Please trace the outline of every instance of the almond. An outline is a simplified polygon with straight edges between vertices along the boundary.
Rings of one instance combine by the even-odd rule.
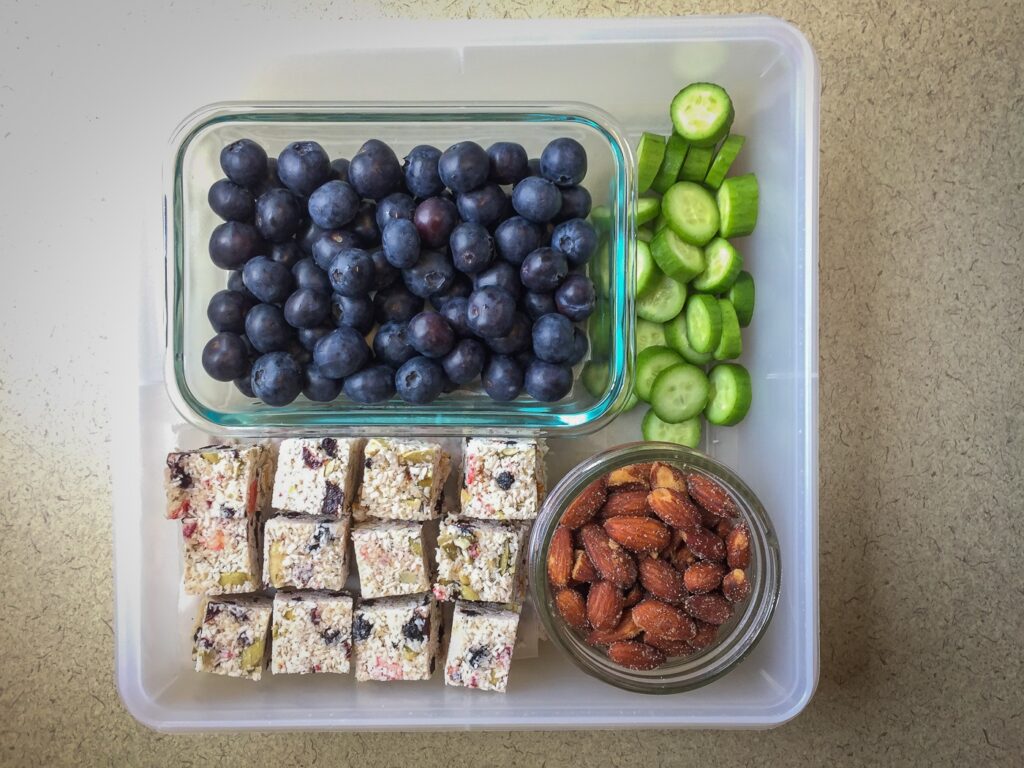
[[[582,583],[589,583],[598,580],[598,575],[585,551],[581,550],[576,550],[571,571],[571,576],[572,580]]]
[[[690,593],[699,594],[709,593],[717,589],[721,583],[725,570],[722,566],[716,563],[702,561],[689,566],[686,570],[684,576],[685,587]]]
[[[715,533],[724,540],[726,540],[729,534],[735,526],[732,520],[728,519],[723,519],[718,521],[714,528]]]
[[[736,568],[730,571],[726,574],[722,580],[722,594],[729,601],[733,603],[741,602],[747,599],[751,592],[751,586],[749,581],[746,577],[744,570]]]
[[[609,659],[620,666],[636,670],[647,670],[654,669],[664,663],[665,657],[662,652],[644,643],[630,640],[617,642],[610,645],[608,651]]]
[[[562,516],[561,524],[571,529],[579,528],[590,520],[604,504],[607,496],[604,476],[590,483],[569,505]]]
[[[568,588],[561,588],[554,594],[554,601],[558,612],[570,627],[581,630],[587,627],[586,609],[583,597],[578,591]]]
[[[617,491],[608,495],[607,499],[599,514],[601,518],[608,518],[620,516],[645,516],[649,515],[646,503],[648,492],[643,489],[624,491]]]
[[[606,483],[608,492],[626,490],[649,489],[649,465],[633,464],[611,471],[606,477]]]
[[[643,638],[645,642],[661,651],[668,657],[686,656],[693,653],[694,649],[688,641],[676,640],[669,640],[653,635],[649,635],[645,634]]]
[[[629,550],[642,553],[659,551],[669,543],[671,536],[668,528],[656,519],[647,517],[615,517],[604,521],[604,529],[613,540]]]
[[[685,546],[685,542],[683,536],[683,532],[678,529],[671,529],[671,537],[669,542],[661,552],[659,556],[665,559],[671,561],[672,557],[681,547]]]
[[[624,600],[624,608],[631,608],[641,601],[644,596],[644,591],[641,584],[637,581],[630,590],[626,592]]]
[[[617,626],[621,618],[623,609],[623,596],[621,591],[614,585],[606,581],[599,581],[591,585],[586,602],[586,614],[591,626],[597,630],[606,630]]]
[[[638,636],[641,631],[632,619],[632,612],[627,610],[618,624],[614,628],[603,630],[593,630],[587,637],[587,642],[594,645],[606,645],[624,640],[630,640]]]
[[[713,533],[705,528],[699,528],[685,532],[685,539],[687,547],[698,559],[718,562],[724,561],[726,557],[726,550],[724,542]]]
[[[641,558],[638,565],[639,579],[644,588],[653,596],[668,603],[680,603],[687,595],[683,575],[668,563],[662,560],[648,557]]]
[[[642,601],[634,607],[632,613],[633,619],[640,628],[644,630],[646,636],[653,636],[659,639],[672,641],[687,640],[695,635],[696,628],[691,618],[681,611],[659,600],[649,598]]]
[[[587,555],[600,577],[624,589],[629,588],[636,580],[637,575],[635,562],[631,556],[610,538],[603,528],[591,523],[582,528],[580,534]]]
[[[720,625],[726,622],[731,617],[733,610],[731,605],[719,594],[706,594],[704,595],[692,595],[684,600],[684,607],[687,613],[695,619],[714,625]],[[634,617],[639,624],[639,619]]]
[[[718,626],[697,620],[695,623],[697,630],[694,638],[688,641],[694,650],[701,650],[708,647],[716,640],[719,630]]]
[[[712,515],[719,518],[736,517],[738,513],[735,503],[724,488],[717,482],[703,475],[697,474],[690,474],[687,481],[687,486],[690,497],[701,507]]]
[[[572,534],[571,530],[563,526],[559,526],[555,531],[549,543],[547,565],[548,578],[552,585],[558,587],[565,587],[568,583],[573,563],[573,553]]]
[[[701,512],[685,494],[666,488],[659,488],[651,492],[647,498],[647,504],[657,517],[673,528],[684,530],[688,530],[701,526]]]
[[[747,569],[750,564],[750,548],[749,531],[743,522],[732,529],[726,538],[727,561],[730,568]]]
[[[691,565],[697,561],[696,556],[684,545],[676,550],[672,558],[672,562],[674,566],[678,571],[683,572]]]
[[[650,483],[651,489],[665,488],[686,494],[687,490],[686,476],[682,471],[670,465],[659,462],[651,464]]]

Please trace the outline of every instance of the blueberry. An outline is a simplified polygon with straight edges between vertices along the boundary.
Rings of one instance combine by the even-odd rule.
[[[337,255],[332,262],[328,274],[334,291],[344,296],[354,297],[363,296],[369,293],[374,281],[374,267],[372,259],[366,251],[358,248],[346,248]]]
[[[252,303],[256,303],[258,301],[244,285],[241,270],[234,270],[229,273],[227,283],[227,289],[233,291],[240,293]]]
[[[577,327],[574,330],[573,347],[571,356],[565,361],[567,365],[574,366],[582,361],[586,356],[589,349],[589,344],[587,334]]]
[[[397,157],[392,149],[382,141],[369,139],[351,159],[349,170],[349,180],[361,197],[373,200],[379,200],[398,190],[402,183],[402,170]]]
[[[454,203],[446,198],[435,196],[423,200],[417,207],[413,216],[413,220],[421,240],[427,247],[438,248],[446,246],[452,231],[458,223],[458,212]]]
[[[234,379],[233,383],[238,390],[247,398],[254,398],[255,394],[252,388],[251,379],[250,375],[247,375]]]
[[[470,329],[480,337],[496,337],[505,335],[511,330],[515,316],[515,299],[507,291],[495,286],[485,286],[474,291],[469,297],[467,307],[467,322]]]
[[[386,288],[394,283],[400,276],[400,272],[388,262],[387,258],[382,248],[377,248],[370,252],[371,259],[374,265],[374,278],[372,290],[380,290]]]
[[[523,263],[520,269],[520,276],[523,286],[529,290],[537,292],[550,292],[555,290],[567,276],[569,269],[566,257],[560,252],[548,247],[542,247],[531,253]]]
[[[460,297],[455,297],[444,303],[440,310],[441,315],[446,319],[458,337],[468,337],[473,334],[468,324],[468,298]]]
[[[548,144],[542,152],[540,160],[541,175],[550,181],[560,186],[578,185],[586,175],[587,169],[587,156],[584,147],[577,141],[567,137],[555,139]]]
[[[444,189],[444,183],[441,179],[438,172],[438,162],[442,154],[440,150],[435,147],[427,145],[418,145],[405,157],[404,168],[404,174],[407,187],[409,191],[414,197],[422,199],[440,194]]]
[[[535,356],[542,361],[553,363],[563,363],[571,357],[573,351],[574,327],[567,317],[559,314],[548,314],[541,317],[534,323],[532,331],[533,351]]]
[[[253,193],[255,199],[271,189],[278,188],[286,188],[277,172],[277,158],[269,157],[266,163],[266,173],[259,181],[246,187]]]
[[[443,364],[442,366],[442,375],[443,379],[442,388],[442,393],[446,394],[454,392],[460,389],[460,385],[451,379],[444,371]]]
[[[290,269],[293,269],[296,263],[304,258],[305,254],[298,244],[293,239],[285,242],[271,244],[269,253],[271,260],[281,263]]]
[[[398,396],[404,401],[415,404],[426,404],[436,400],[441,393],[445,382],[445,375],[439,363],[426,357],[419,356],[409,360],[398,369],[395,378],[395,385]]]
[[[524,380],[523,370],[514,358],[502,355],[493,355],[483,373],[482,380],[484,391],[494,400],[502,402],[514,400],[521,392]]]
[[[466,222],[457,226],[452,233],[450,240],[450,248],[455,268],[464,273],[471,274],[480,272],[489,267],[494,257],[494,243],[486,227],[481,224]]]
[[[335,257],[345,249],[357,247],[357,238],[351,232],[344,230],[328,230],[322,232],[313,244],[311,253],[315,262],[321,269],[329,270]]]
[[[268,303],[282,303],[291,292],[294,285],[294,279],[290,270],[283,264],[273,261],[265,256],[257,256],[246,263],[242,270],[243,281],[247,289],[260,301]]]
[[[303,367],[312,363],[312,353],[296,337],[290,341],[288,347],[284,350]]]
[[[301,328],[297,330],[297,337],[299,342],[307,352],[312,352],[316,344],[321,338],[329,333],[333,330],[332,326],[323,325],[312,328]]]
[[[252,193],[247,189],[227,179],[220,179],[212,185],[208,193],[208,203],[211,209],[219,216],[228,221],[251,221],[254,213],[254,199]]]
[[[530,158],[528,164],[529,176],[541,176],[540,163],[540,158]]]
[[[404,219],[398,219],[387,222],[382,234],[382,248],[389,264],[398,269],[406,269],[412,266],[418,261],[420,254],[420,237],[416,227],[411,220]]]
[[[221,224],[214,228],[209,241],[209,252],[211,259],[216,266],[226,270],[239,269],[249,260],[263,250],[264,244],[257,230],[253,225],[242,222],[230,221]]]
[[[252,391],[265,403],[272,406],[284,406],[292,402],[301,392],[305,379],[301,365],[290,354],[283,352],[270,352],[259,357],[253,365],[251,375]]]
[[[596,303],[596,295],[593,283],[589,278],[582,274],[575,273],[567,276],[565,280],[555,293],[555,300],[558,311],[572,321],[577,322],[583,321],[593,313]]]
[[[278,156],[277,173],[283,184],[296,195],[306,197],[332,177],[329,157],[320,145],[314,141],[300,141],[289,144]]]
[[[403,283],[397,283],[376,293],[373,299],[376,320],[381,323],[392,321],[407,322],[424,308],[424,300],[410,292]]]
[[[487,355],[485,347],[478,341],[474,339],[464,338],[442,359],[442,366],[445,373],[451,381],[459,385],[468,384],[480,376],[486,363]]]
[[[331,308],[330,300],[327,294],[310,288],[300,288],[289,296],[284,305],[283,311],[286,321],[295,328],[312,328],[318,326],[329,316]]]
[[[211,378],[220,381],[230,381],[246,375],[250,368],[250,360],[247,348],[238,333],[220,332],[211,339],[205,346],[202,353],[202,364],[204,369]]]
[[[248,187],[262,180],[267,172],[267,155],[264,149],[257,143],[249,139],[240,139],[224,147],[220,154],[220,165],[228,179],[239,185]]]
[[[338,158],[331,161],[332,178],[344,182],[349,183],[349,173],[350,161],[346,158]]]
[[[512,356],[523,371],[527,370],[530,365],[536,359],[531,350],[518,353]]]
[[[375,365],[353,374],[344,380],[344,394],[350,399],[358,403],[369,404],[383,402],[391,398],[395,393],[394,380],[394,371],[386,365]]]
[[[589,216],[592,208],[592,199],[588,190],[581,186],[569,186],[561,189],[562,199],[562,207],[554,220],[556,223],[576,218],[585,219]]]
[[[374,326],[374,303],[368,296],[348,297],[335,294],[330,300],[330,314],[336,326],[349,326],[364,334],[368,333]]]
[[[432,305],[439,310],[443,309],[446,303],[455,298],[467,298],[473,290],[472,282],[464,273],[456,273],[451,282],[445,289],[431,295],[429,299]]]
[[[516,311],[512,326],[509,332],[503,336],[487,338],[487,344],[493,352],[501,354],[512,355],[529,349],[532,343],[531,334],[532,325],[529,319],[522,313]]]
[[[371,201],[363,201],[360,206],[349,228],[355,237],[358,245],[364,248],[368,248],[379,244],[381,234],[376,222],[376,204]]]
[[[270,242],[283,242],[290,239],[299,228],[303,212],[298,200],[291,192],[285,189],[272,189],[262,194],[257,200],[255,207],[255,225],[262,237]]]
[[[310,364],[305,367],[304,376],[304,384],[302,392],[308,399],[317,402],[330,402],[337,398],[341,391],[343,382],[338,379],[325,376],[316,364]]]
[[[280,351],[286,349],[294,337],[294,330],[285,320],[282,310],[273,304],[258,304],[249,311],[245,319],[245,327],[246,335],[256,350],[261,353]]]
[[[521,301],[523,309],[531,320],[536,320],[540,317],[546,314],[557,312],[554,294],[550,293],[540,293],[529,291],[523,295]]]
[[[455,344],[456,338],[455,332],[442,315],[432,311],[425,311],[418,314],[409,321],[407,332],[408,341],[418,353],[426,357],[439,358],[449,353]]]
[[[362,335],[354,329],[347,326],[341,326],[319,340],[314,349],[313,358],[322,373],[333,378],[343,378],[362,368],[370,360],[371,353]]]
[[[207,316],[212,327],[218,332],[227,331],[238,334],[244,333],[244,324],[245,316],[252,305],[252,301],[240,292],[229,290],[221,290],[214,294],[208,305]]]
[[[524,379],[524,386],[528,394],[535,399],[542,402],[555,402],[562,399],[571,391],[573,382],[572,370],[567,366],[536,360],[528,366]]]
[[[468,192],[477,188],[485,183],[489,174],[489,158],[486,152],[480,145],[470,141],[463,141],[450,146],[441,156],[438,162],[438,172],[445,185],[456,193]]]
[[[477,223],[489,228],[493,227],[510,216],[512,211],[510,200],[505,192],[495,183],[485,185],[473,191],[461,194],[457,198],[457,210],[464,221]]]
[[[343,181],[335,180],[330,180],[316,189],[309,198],[308,205],[309,218],[318,226],[324,229],[333,229],[343,227],[350,223],[354,218],[360,205],[360,199],[358,194],[351,185]]]
[[[292,267],[292,273],[297,288],[308,288],[329,295],[332,289],[328,274],[316,264],[312,258],[307,257],[301,260]]]
[[[520,144],[512,142],[498,142],[490,146],[487,150],[490,167],[490,179],[499,184],[513,184],[517,183],[529,174],[528,159],[526,151]]]
[[[411,196],[403,192],[396,192],[389,195],[378,202],[376,212],[376,222],[379,230],[383,231],[388,222],[397,219],[407,219],[411,221],[416,207],[416,203]]]
[[[512,204],[516,213],[533,222],[542,223],[549,221],[557,215],[561,208],[562,203],[560,190],[554,184],[547,180],[536,176],[531,176],[522,180],[514,187],[512,195]]]
[[[530,253],[543,245],[543,232],[542,227],[520,216],[513,216],[500,224],[496,229],[494,235],[496,249],[501,258],[518,267]]]
[[[296,241],[303,252],[307,255],[312,255],[315,242],[327,231],[315,225],[312,221],[307,221],[301,225],[299,231],[296,235]]]
[[[373,341],[373,351],[378,360],[396,369],[410,359],[416,356],[416,351],[408,341],[408,325],[403,322],[386,322],[379,327]]]
[[[444,291],[454,279],[455,271],[453,264],[445,253],[435,250],[427,250],[422,252],[420,258],[414,265],[403,272],[403,279],[407,288],[414,294],[422,298],[426,298],[433,294]]]
[[[507,262],[499,261],[488,269],[474,276],[473,281],[475,290],[490,286],[498,287],[504,290],[517,300],[522,290],[522,286],[519,275],[519,271]]]
[[[373,623],[367,620],[362,613],[357,613],[353,623],[353,638],[360,641],[365,640],[370,636],[373,627]]]
[[[551,241],[553,247],[565,255],[570,264],[574,266],[580,266],[588,262],[598,247],[598,236],[594,227],[588,222],[580,218],[574,218],[557,225],[553,231]]]

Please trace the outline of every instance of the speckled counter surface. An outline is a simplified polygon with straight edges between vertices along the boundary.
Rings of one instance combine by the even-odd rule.
[[[14,1],[0,4],[0,234],[3,343],[0,355],[0,592],[3,620],[0,624],[0,763],[8,765],[415,765],[456,764],[525,765],[824,764],[1019,765],[1024,751],[1022,523],[1024,490],[1024,3],[770,2],[747,6],[732,2],[514,3],[432,0],[414,3],[239,2],[219,5],[181,0],[173,4],[71,4],[57,12]],[[144,256],[137,220],[156,191],[150,164],[163,156],[168,128],[195,105],[232,96],[203,67],[201,51],[227,45],[255,51],[240,66],[311,23],[336,25],[343,40],[344,19],[385,16],[616,15],[743,12],[775,14],[797,23],[816,49],[821,65],[821,680],[815,699],[795,721],[771,732],[701,732],[389,735],[298,734],[173,737],[150,733],[124,712],[115,689],[113,663],[109,437],[110,381],[133,373],[119,362],[117,297],[134,286],[119,279],[119,265]]]

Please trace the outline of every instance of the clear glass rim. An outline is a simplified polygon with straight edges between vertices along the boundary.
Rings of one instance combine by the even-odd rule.
[[[528,556],[531,595],[549,640],[578,667],[589,675],[622,689],[644,694],[667,694],[688,691],[707,685],[730,671],[749,655],[765,633],[779,599],[781,580],[781,563],[777,536],[767,512],[755,494],[731,469],[699,451],[670,443],[636,442],[610,448],[582,462],[565,475],[547,496],[531,534]],[[547,577],[547,556],[550,539],[566,507],[581,489],[602,474],[622,466],[653,461],[663,461],[706,474],[723,484],[738,502],[741,519],[746,521],[751,533],[752,561],[748,570],[753,588],[751,596],[723,628],[714,644],[698,653],[677,659],[656,670],[643,671],[629,670],[613,664],[601,650],[589,645],[557,615]]]

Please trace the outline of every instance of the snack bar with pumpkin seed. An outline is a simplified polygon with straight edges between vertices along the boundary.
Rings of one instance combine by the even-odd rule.
[[[409,596],[381,598],[361,603],[355,611],[352,633],[354,644],[355,675],[357,681],[427,680],[431,678],[435,669],[440,648],[441,614],[438,604],[430,593]]]
[[[365,446],[363,477],[354,511],[355,520],[360,521],[371,517],[377,519],[423,521],[439,518],[442,499],[442,490],[450,470],[450,458],[438,444],[418,441],[400,441],[385,439],[370,439]]]
[[[188,451],[170,453],[167,457],[165,471],[166,517],[170,519],[191,518],[223,518],[254,517],[257,511],[265,509],[269,500],[274,476],[274,452],[270,445],[247,446],[216,445]]]
[[[361,596],[366,599],[389,596],[413,594],[431,590],[430,575],[425,555],[423,523],[395,521],[368,521],[354,525],[351,533],[359,576]]]
[[[352,636],[353,598],[347,595],[320,591],[293,592],[279,592],[274,596],[272,633],[271,670],[273,674],[349,673],[352,650]]]
[[[180,519],[183,543],[184,561],[183,583],[186,593],[195,595],[250,592],[259,589],[260,583],[259,553],[254,519],[245,517],[210,518],[200,517]]]
[[[362,440],[327,437],[319,439],[289,438],[281,443],[274,482],[272,502],[274,508],[284,511],[333,517],[344,517],[350,507],[357,481]]]
[[[507,440],[483,438],[468,438],[464,444],[463,473],[464,484],[461,494],[461,517],[497,520],[531,520],[536,518],[545,493],[545,445],[532,440]]]
[[[466,520],[449,517],[442,521],[438,535],[437,558],[437,579],[433,591],[439,601],[460,599],[501,603],[520,603],[522,598],[523,557],[528,524],[518,523]]]
[[[229,676],[259,680],[266,665],[269,646],[268,639],[272,609],[271,598],[251,595],[212,597],[204,600],[199,610],[194,634],[192,655],[196,670]]]
[[[264,582],[266,587],[279,588],[342,590],[348,577],[349,566],[347,555],[350,522],[347,516],[338,520],[323,516],[313,517],[291,513],[286,513],[267,520],[264,531]]]
[[[519,620],[518,612],[499,606],[459,600],[455,604],[449,647],[445,669],[445,684],[485,690],[504,692],[506,688]]]

